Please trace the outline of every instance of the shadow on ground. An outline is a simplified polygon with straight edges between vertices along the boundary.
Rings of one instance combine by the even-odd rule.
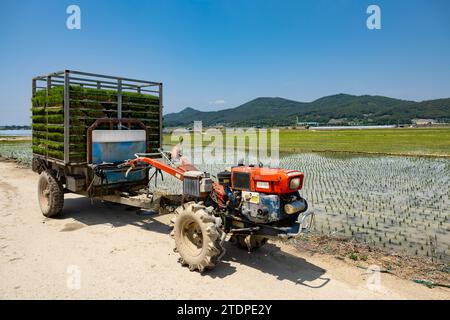
[[[303,258],[284,252],[274,244],[268,243],[261,248],[250,253],[242,249],[237,247],[229,242],[224,244],[227,251],[222,260],[221,264],[216,268],[204,274],[213,277],[224,277],[231,274],[236,270],[229,270],[234,269],[229,262],[239,263],[276,277],[279,280],[286,280],[312,288],[320,288],[326,285],[331,279],[322,276],[326,273],[326,270],[308,262]]]
[[[226,252],[222,259],[221,263],[215,268],[202,274],[214,278],[224,278],[236,272],[236,267],[233,266],[231,262],[247,266],[276,277],[279,280],[286,280],[312,288],[320,288],[326,285],[331,279],[322,277],[327,271],[308,262],[303,258],[284,252],[278,247],[273,244],[269,243],[254,252],[250,253],[233,245],[229,242],[224,242]],[[154,219],[158,215],[129,206],[95,200],[91,203],[90,199],[84,197],[65,199],[63,213],[60,219],[73,218],[79,222],[89,226],[103,224],[109,224],[115,227],[119,227],[127,225],[133,225],[154,232],[170,234],[169,226]]]
[[[151,231],[165,234],[169,234],[170,230],[167,225],[156,220],[153,218],[158,215],[152,212],[141,210],[137,208],[109,202],[103,202],[99,200],[95,200],[91,203],[91,199],[84,197],[78,198],[66,198],[64,202],[64,208],[60,219],[72,218],[88,226],[103,224],[108,224],[114,227],[120,227],[128,225],[132,225],[146,229]]]

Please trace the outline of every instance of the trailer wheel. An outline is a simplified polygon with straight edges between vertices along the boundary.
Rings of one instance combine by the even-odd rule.
[[[38,199],[42,214],[47,217],[53,217],[60,213],[63,207],[64,201],[64,194],[63,189],[61,185],[56,179],[54,175],[51,170],[48,170],[41,172],[38,182]]]
[[[232,235],[230,239],[231,242],[237,245],[237,246],[250,252],[261,247],[265,244],[267,243],[267,238],[261,236],[251,235]]]
[[[186,266],[192,271],[198,270],[200,272],[213,268],[220,260],[225,250],[221,244],[223,231],[220,228],[220,223],[208,209],[204,205],[193,202],[189,202],[184,204],[178,208],[172,235],[175,241],[175,249],[180,255],[179,261],[182,265]]]

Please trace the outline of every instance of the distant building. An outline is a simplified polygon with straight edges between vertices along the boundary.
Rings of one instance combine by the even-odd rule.
[[[298,121],[297,126],[319,126],[319,122],[299,122]]]
[[[433,119],[413,119],[411,120],[414,125],[421,126],[430,126],[437,123],[437,121]]]
[[[299,122],[299,118],[297,116],[296,119],[296,126],[306,127],[315,126],[319,126],[319,122]]]
[[[348,119],[346,118],[335,119],[333,118],[328,121],[329,126],[330,125],[335,125],[348,124]]]

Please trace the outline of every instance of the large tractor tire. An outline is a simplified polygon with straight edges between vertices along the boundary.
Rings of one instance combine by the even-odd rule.
[[[175,218],[174,228],[171,234],[175,241],[175,250],[181,255],[179,260],[182,265],[186,266],[192,271],[198,270],[200,272],[214,268],[226,250],[221,245],[223,232],[220,227],[221,221],[213,215],[211,211],[202,204],[194,202],[188,202],[177,208],[177,212]]]
[[[38,199],[39,203],[42,213],[45,217],[53,217],[59,214],[62,210],[64,202],[64,193],[63,189],[61,185],[57,180],[51,170],[48,170],[41,172],[38,182]]]
[[[261,247],[265,244],[267,243],[267,238],[261,237],[263,236],[249,235],[235,235],[231,236],[230,241],[235,244],[240,248],[247,250],[250,252]]]

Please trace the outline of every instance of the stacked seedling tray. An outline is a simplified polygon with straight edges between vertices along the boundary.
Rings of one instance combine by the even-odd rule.
[[[60,160],[64,160],[64,104],[63,87],[50,88],[47,95],[47,90],[40,90],[36,92],[32,99],[32,126],[33,134],[32,147],[33,153],[43,155]]]
[[[87,162],[87,129],[98,119],[131,119],[138,120],[146,126],[147,130],[148,152],[156,154],[161,143],[160,135],[161,129],[161,84],[157,83],[95,75],[65,70],[61,72],[33,79],[32,116],[33,139],[32,144],[33,153],[51,159],[64,162],[66,164],[78,164]],[[35,80],[47,81],[45,87],[37,87]],[[142,88],[156,86],[158,90],[146,90]],[[133,127],[124,127],[120,129],[136,129]],[[79,78],[79,74],[85,76],[85,78]]]

